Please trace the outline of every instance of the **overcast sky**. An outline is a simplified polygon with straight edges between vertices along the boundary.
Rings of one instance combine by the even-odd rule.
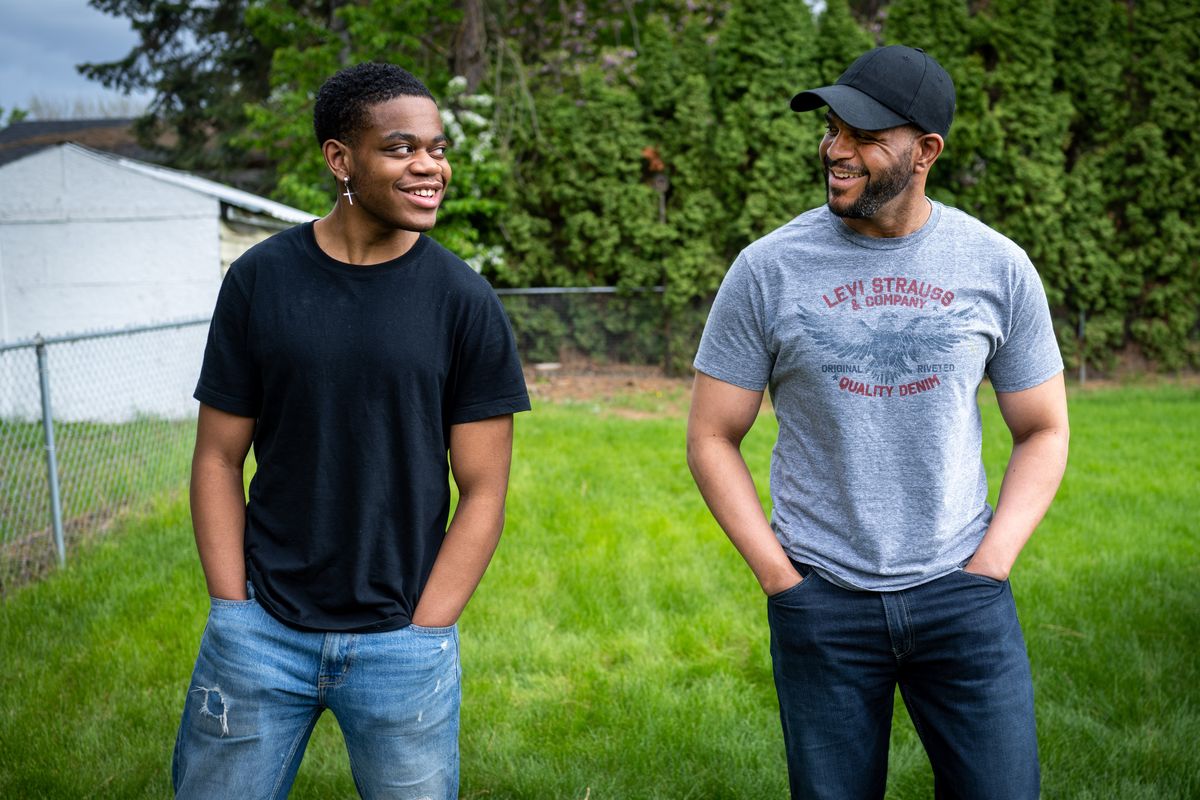
[[[120,93],[107,90],[99,83],[86,79],[75,70],[75,64],[89,61],[100,62],[116,60],[127,54],[137,39],[126,19],[111,17],[90,7],[85,0],[0,0],[0,108],[7,110],[14,107],[29,108],[31,99],[36,97],[53,107],[71,108],[77,101],[92,104],[123,97]]]

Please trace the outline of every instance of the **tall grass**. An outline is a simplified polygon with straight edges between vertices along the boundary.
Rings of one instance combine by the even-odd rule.
[[[758,798],[786,796],[785,767],[769,662],[764,602],[751,575],[706,512],[683,463],[683,418],[653,414],[678,400],[633,396],[608,404],[542,405],[519,420],[507,529],[497,557],[461,623],[464,669],[462,792],[466,798]],[[1072,456],[1065,483],[1051,513],[1018,562],[1013,581],[1034,667],[1046,798],[1188,798],[1200,796],[1197,647],[1200,619],[1197,515],[1200,511],[1200,390],[1169,387],[1088,392],[1072,395]],[[182,497],[176,494],[118,533],[93,544],[61,574],[13,593],[0,610],[0,797],[157,797],[168,793],[170,750],[207,603]],[[355,796],[336,724],[326,714],[313,739],[292,796],[306,798]],[[889,776],[889,798],[930,798],[932,781],[924,755],[899,703]],[[988,473],[999,478],[1009,444],[992,397],[983,395]],[[744,447],[764,493],[774,420],[764,414]]]

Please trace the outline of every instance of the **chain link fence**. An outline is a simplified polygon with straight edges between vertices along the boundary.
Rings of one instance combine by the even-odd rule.
[[[145,507],[155,496],[186,487],[197,406],[192,396],[210,321],[206,318],[159,325],[0,344],[0,596],[64,562],[71,549],[87,538],[104,533],[124,514]]]
[[[0,596],[64,563],[72,548],[88,537],[103,534],[125,513],[144,508],[158,495],[186,487],[197,406],[192,397],[210,321],[206,318],[167,324],[0,344]],[[584,288],[498,289],[511,321],[525,365],[554,362],[569,370],[611,369],[625,364],[660,366],[667,374],[687,371],[711,301],[671,304],[661,289]]]
[[[666,374],[684,374],[689,369],[712,299],[699,299],[684,303],[672,303],[662,288],[577,287],[573,288],[525,288],[496,290],[510,318],[522,359],[526,365],[549,362],[559,363],[565,368],[584,371],[624,364],[660,366]]]

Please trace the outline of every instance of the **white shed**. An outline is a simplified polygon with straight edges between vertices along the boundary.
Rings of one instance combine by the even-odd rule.
[[[0,165],[0,343],[210,316],[225,268],[248,247],[276,231],[315,218],[306,212],[192,175],[62,142]],[[172,392],[181,391],[183,400],[145,401],[133,398],[118,412],[98,410],[97,397],[113,398],[116,365],[88,358],[88,370],[57,370],[54,381],[55,416],[71,419],[121,419],[141,413],[177,417],[181,408],[195,406],[189,399],[200,361],[194,339],[203,342],[203,329],[186,344],[154,349],[157,369],[171,373]],[[0,413],[29,417],[24,391],[0,386]]]
[[[277,230],[314,218],[306,212],[192,175],[66,143],[53,146],[0,166],[0,341],[143,324],[210,314],[225,267],[245,249]]]

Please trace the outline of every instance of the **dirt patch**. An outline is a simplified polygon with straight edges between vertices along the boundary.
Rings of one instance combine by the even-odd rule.
[[[1134,387],[1151,388],[1163,386],[1172,386],[1190,388],[1200,388],[1200,373],[1184,373],[1162,374],[1158,373],[1142,374],[1131,373],[1120,377],[1088,377],[1085,383],[1081,385],[1077,380],[1077,376],[1068,371],[1067,376],[1068,389],[1074,392],[1104,391],[1109,389]]]
[[[583,403],[597,405],[607,412],[633,419],[684,415],[687,411],[692,381],[691,376],[681,377],[665,376],[660,368],[653,366],[621,365],[560,365],[535,365],[525,370],[526,380],[531,399],[550,403],[573,404]]]
[[[52,529],[45,527],[0,543],[0,601],[16,589],[39,580],[58,568],[57,551]],[[116,521],[129,511],[126,506],[111,510],[86,513],[64,521],[64,543],[67,550],[66,558],[69,565],[75,550],[110,531]]]
[[[568,364],[530,365],[524,370],[531,400],[556,404],[585,404],[597,407],[599,412],[630,419],[643,419],[686,416],[690,403],[692,376],[665,376],[660,367],[618,364],[603,365],[581,362]],[[1169,386],[1200,387],[1200,373],[1186,372],[1169,375],[1154,373],[1089,378],[1082,387],[1069,370],[1066,377],[1070,394],[1098,392],[1117,388]],[[768,413],[771,407],[769,397],[764,393],[762,413]]]

